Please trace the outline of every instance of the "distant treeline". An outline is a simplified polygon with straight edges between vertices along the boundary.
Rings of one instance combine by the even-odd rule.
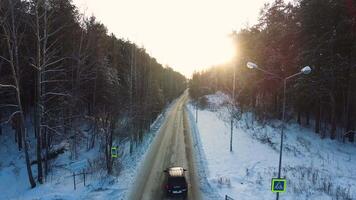
[[[267,4],[262,8],[258,24],[243,29],[237,33],[235,39],[238,49],[235,63],[217,66],[205,71],[195,73],[190,83],[190,93],[196,99],[205,94],[219,90],[232,94],[234,67],[236,71],[236,94],[235,103],[241,112],[252,111],[258,120],[263,120],[281,117],[283,97],[283,81],[273,76],[258,70],[248,69],[245,64],[249,61],[256,63],[259,67],[283,78],[299,72],[301,68],[308,65],[312,67],[312,73],[308,75],[301,75],[287,82],[287,109],[288,115],[287,120],[294,118],[300,124],[314,127],[315,133],[320,134],[321,138],[341,139],[346,136],[353,141],[356,124],[356,2],[352,0],[300,0],[293,3],[286,3],[282,0],[277,0],[273,3]]]
[[[43,183],[43,175],[47,175],[49,168],[49,158],[53,146],[64,141],[69,141],[73,158],[77,158],[77,143],[85,137],[89,142],[88,148],[92,148],[99,141],[105,141],[102,147],[106,157],[106,169],[110,174],[112,170],[111,147],[114,137],[118,135],[130,137],[132,141],[139,142],[151,123],[162,110],[166,104],[170,102],[183,92],[186,86],[186,80],[184,76],[168,67],[163,67],[142,48],[129,41],[116,38],[113,34],[109,35],[106,27],[93,17],[88,18],[78,13],[77,9],[70,0],[0,0],[0,117],[1,121],[0,135],[6,123],[11,124],[16,133],[15,138],[19,147],[25,154],[30,183],[33,188],[36,184],[30,166],[32,156],[28,143],[29,133],[34,133],[37,139],[36,145],[37,177],[39,183]],[[87,135],[83,133],[83,123],[93,125]],[[31,119],[31,127],[25,125],[27,119]]]

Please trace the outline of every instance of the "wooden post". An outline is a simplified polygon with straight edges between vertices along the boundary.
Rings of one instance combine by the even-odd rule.
[[[76,185],[75,176],[75,172],[73,172],[73,176],[74,184],[74,190],[76,190]]]

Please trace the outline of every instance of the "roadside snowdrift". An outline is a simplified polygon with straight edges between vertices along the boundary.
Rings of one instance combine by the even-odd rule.
[[[235,199],[250,200],[275,199],[275,194],[270,191],[272,177],[277,177],[279,152],[280,129],[279,131],[280,120],[273,121],[264,126],[260,125],[253,121],[251,113],[244,114],[241,120],[235,123],[233,138],[233,152],[229,152],[230,136],[230,124],[228,111],[224,105],[229,101],[228,96],[220,92],[213,95],[206,96],[212,109],[199,110],[197,125],[194,120],[195,112],[195,107],[189,105],[191,125],[196,127],[194,132],[197,151],[196,156],[201,158],[201,166],[206,166],[204,171],[207,181],[201,180],[202,184],[206,191],[211,191],[222,197],[229,195]],[[302,127],[294,123],[287,126],[283,152],[282,176],[287,177],[287,192],[280,195],[282,199],[294,200],[311,199],[356,199],[356,144],[345,144],[327,139],[322,140],[311,129]],[[203,177],[204,173],[199,175]]]

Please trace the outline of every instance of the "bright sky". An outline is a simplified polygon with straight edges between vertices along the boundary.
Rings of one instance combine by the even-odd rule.
[[[79,7],[81,12],[87,15],[95,15],[98,20],[105,24],[110,33],[114,33],[117,37],[128,39],[145,48],[150,55],[154,57],[162,64],[170,66],[188,77],[195,71],[232,60],[233,50],[231,39],[228,35],[234,30],[238,30],[248,24],[256,24],[259,12],[263,6],[264,2],[273,0],[72,0]]]

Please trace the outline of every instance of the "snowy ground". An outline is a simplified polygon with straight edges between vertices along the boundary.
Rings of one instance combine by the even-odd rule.
[[[277,177],[279,153],[280,132],[278,128],[280,121],[274,121],[264,126],[256,124],[252,119],[251,114],[245,114],[240,121],[236,122],[233,138],[233,152],[229,152],[230,128],[227,110],[223,105],[229,98],[221,93],[216,94],[207,96],[211,109],[199,110],[197,126],[195,122],[195,108],[189,104],[190,122],[193,130],[196,155],[199,159],[200,169],[199,174],[201,179],[202,191],[207,194],[205,199],[217,199],[218,195],[224,198],[226,194],[235,199],[248,200],[275,199],[275,194],[271,192],[271,177]],[[280,195],[280,199],[297,200],[307,199],[311,200],[318,199],[322,200],[343,199],[356,199],[356,144],[345,144],[327,139],[321,140],[311,129],[301,127],[297,124],[293,123],[287,126],[283,152],[283,163],[282,174],[287,180],[287,192]]]
[[[150,144],[165,118],[164,112],[155,121],[151,126],[151,131],[144,136],[143,142],[135,147],[134,151],[130,156],[129,149],[129,141],[121,141],[120,146],[122,150],[121,163],[121,171],[118,176],[107,176],[106,172],[102,170],[86,177],[86,186],[84,186],[83,180],[83,176],[76,177],[76,190],[74,190],[72,172],[79,173],[84,169],[93,169],[104,164],[103,156],[101,158],[97,147],[87,152],[85,146],[85,142],[80,149],[78,159],[71,161],[69,151],[59,156],[54,162],[55,169],[49,176],[45,184],[37,184],[37,188],[29,189],[29,185],[24,160],[24,156],[23,152],[18,152],[14,141],[13,130],[6,126],[4,132],[0,137],[0,199],[3,200],[63,200],[78,200],[82,199],[89,200],[109,200],[113,199],[118,200],[125,199],[128,191],[136,175],[136,171]],[[32,142],[30,150],[35,151],[34,138],[29,138]],[[37,165],[32,166],[34,177],[37,174],[36,169]],[[36,155],[33,151],[31,154]],[[31,160],[35,159],[33,156]]]

